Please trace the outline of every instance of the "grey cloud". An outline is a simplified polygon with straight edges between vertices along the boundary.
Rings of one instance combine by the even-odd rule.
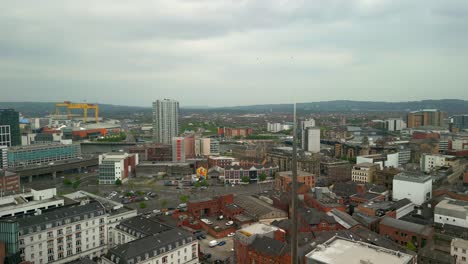
[[[17,92],[36,100],[61,99],[80,100],[86,97],[95,101],[149,105],[154,98],[167,97],[179,98],[183,104],[201,105],[200,101],[211,97],[210,104],[225,105],[278,102],[298,94],[302,100],[355,99],[405,100],[428,96],[427,89],[439,90],[442,85],[444,93],[434,92],[434,96],[468,98],[468,92],[461,88],[468,80],[465,70],[468,57],[468,15],[468,1],[404,0],[359,0],[287,1],[283,0],[235,1],[173,1],[118,1],[114,0],[62,1],[42,1],[35,7],[30,1],[18,0],[3,3],[0,12],[0,87],[4,100],[21,100]],[[393,93],[375,93],[376,89],[401,91]],[[128,91],[136,93],[130,97]]]

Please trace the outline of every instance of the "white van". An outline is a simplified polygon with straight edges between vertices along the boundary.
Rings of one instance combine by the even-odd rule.
[[[217,246],[218,242],[217,240],[213,240],[209,242],[209,247],[213,247]]]
[[[204,219],[200,219],[202,222],[208,225],[212,225],[212,222],[210,220],[206,219],[202,218]]]

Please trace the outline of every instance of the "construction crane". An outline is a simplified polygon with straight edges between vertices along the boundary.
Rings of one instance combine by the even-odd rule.
[[[62,107],[66,107],[68,119],[71,119],[71,110],[74,109],[83,109],[83,114],[85,124],[87,121],[88,113],[88,109],[90,109],[94,110],[95,120],[97,124],[98,122],[98,118],[99,108],[97,104],[83,103],[73,103],[69,101],[65,101],[62,103],[56,103],[56,115],[60,115],[60,108]]]

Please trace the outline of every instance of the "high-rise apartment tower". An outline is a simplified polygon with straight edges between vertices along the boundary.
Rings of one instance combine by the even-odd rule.
[[[177,137],[179,133],[179,102],[174,100],[165,99],[163,100],[156,100],[153,104],[153,136],[156,143],[171,144],[173,137]]]

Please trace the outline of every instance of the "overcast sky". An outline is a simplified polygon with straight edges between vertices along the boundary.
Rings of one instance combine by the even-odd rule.
[[[260,0],[188,0],[180,1],[60,0],[52,1],[0,0],[0,101],[52,101],[65,100],[149,106],[154,99],[171,98],[179,100],[182,106],[213,106],[320,101],[342,99],[363,100],[400,101],[449,98],[468,99],[468,0],[303,0]]]

